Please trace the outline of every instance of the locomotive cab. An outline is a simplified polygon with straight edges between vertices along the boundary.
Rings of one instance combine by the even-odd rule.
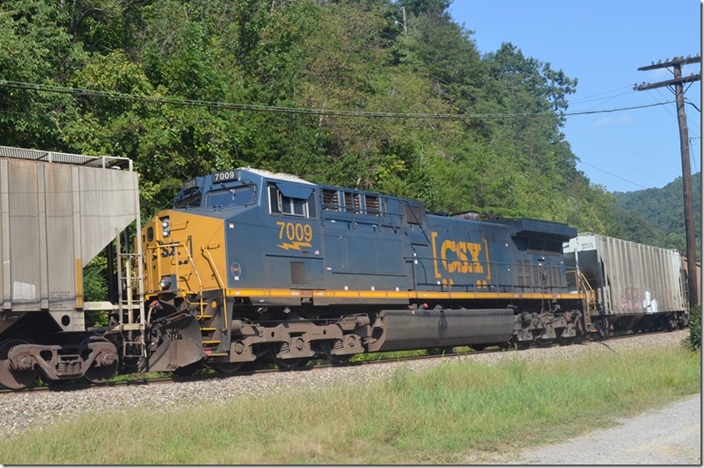
[[[224,271],[225,231],[225,220],[240,211],[254,207],[258,204],[259,186],[253,181],[240,178],[236,171],[228,171],[204,177],[198,177],[186,182],[174,200],[172,209],[161,211],[146,224],[143,230],[144,257],[147,280],[145,285],[147,296],[162,295],[167,292],[177,295],[198,294],[205,290],[223,289],[227,286],[220,274]]]

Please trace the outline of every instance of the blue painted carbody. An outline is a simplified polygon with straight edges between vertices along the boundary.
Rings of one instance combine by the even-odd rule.
[[[227,282],[229,288],[255,288],[370,291],[429,291],[555,293],[566,292],[567,285],[562,255],[562,243],[577,235],[576,230],[563,224],[526,219],[502,219],[484,221],[428,214],[422,202],[357,190],[312,184],[296,177],[250,169],[239,169],[197,178],[186,183],[174,201],[174,209],[189,210],[201,215],[221,218],[225,226]]]

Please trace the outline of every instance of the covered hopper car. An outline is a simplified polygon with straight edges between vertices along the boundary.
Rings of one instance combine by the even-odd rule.
[[[4,300],[0,318],[0,384],[20,390],[41,375],[50,382],[82,378],[101,383],[115,372],[162,371],[189,373],[204,365],[228,373],[272,363],[284,368],[298,367],[315,358],[342,364],[358,353],[469,345],[476,349],[491,345],[518,346],[534,342],[575,341],[594,333],[686,327],[688,307],[678,252],[643,246],[621,250],[617,258],[596,235],[593,249],[578,231],[564,224],[530,219],[479,220],[471,214],[448,216],[427,213],[423,202],[359,190],[313,184],[294,176],[247,168],[219,172],[186,181],[171,206],[140,227],[136,175],[130,169],[117,171],[93,158],[54,154],[49,163],[43,152],[0,148],[0,290]],[[115,245],[115,293],[109,302],[85,303],[82,296],[82,267],[105,246]],[[85,328],[84,312],[104,309],[110,317],[109,326]],[[133,247],[120,240],[120,232],[134,219],[138,225]],[[656,261],[628,263],[629,276],[624,276],[626,259],[647,250]],[[622,308],[624,293],[641,301]]]
[[[586,282],[585,286],[595,294],[599,313],[594,316],[593,324],[603,334],[614,329],[618,330],[645,331],[658,327],[675,328],[687,320],[682,312],[670,313],[674,311],[685,311],[688,306],[686,269],[678,250],[669,250],[591,233],[582,233],[569,241],[564,248],[566,264],[572,268],[579,268]]]

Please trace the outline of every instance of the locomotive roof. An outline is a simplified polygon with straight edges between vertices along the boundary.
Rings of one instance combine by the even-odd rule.
[[[501,218],[489,221],[495,223],[504,224],[508,226],[512,236],[528,236],[551,237],[566,240],[576,236],[578,230],[566,224],[557,222],[541,220],[530,218]]]
[[[289,174],[283,173],[276,173],[269,171],[261,169],[257,169],[249,167],[242,167],[237,169],[237,171],[246,171],[255,174],[259,176],[264,177],[271,179],[290,182],[295,182],[310,185],[316,185],[297,176]]]

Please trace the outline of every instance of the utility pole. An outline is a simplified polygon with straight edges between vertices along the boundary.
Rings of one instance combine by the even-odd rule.
[[[401,8],[403,16],[403,22],[404,34],[407,35],[407,26],[406,11],[404,6],[401,7]]]
[[[637,69],[641,71],[672,67],[674,78],[663,82],[648,84],[635,85],[634,90],[640,91],[667,86],[674,86],[678,119],[683,177],[683,188],[687,257],[690,308],[699,305],[699,301],[696,262],[696,244],[694,224],[694,216],[691,185],[691,173],[689,157],[689,145],[688,132],[684,102],[683,84],[701,80],[701,73],[691,75],[686,77],[682,77],[682,66],[693,63],[701,63],[701,58],[698,54],[694,57],[678,57],[646,66]]]

